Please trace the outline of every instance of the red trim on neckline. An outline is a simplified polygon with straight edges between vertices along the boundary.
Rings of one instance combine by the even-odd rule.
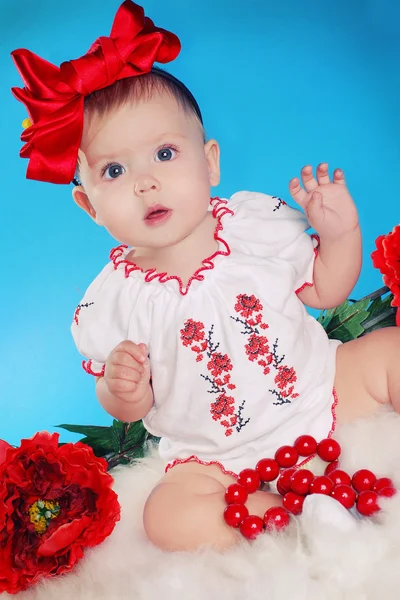
[[[223,245],[224,249],[219,249],[210,256],[206,258],[202,261],[203,266],[198,268],[189,280],[185,287],[180,277],[174,275],[170,276],[166,273],[157,273],[155,268],[144,270],[133,262],[125,259],[121,259],[128,246],[124,244],[112,249],[110,253],[110,259],[113,263],[115,269],[124,267],[126,279],[133,271],[139,271],[145,274],[144,280],[148,283],[158,278],[160,283],[164,283],[170,280],[174,280],[178,281],[180,294],[185,296],[188,292],[193,280],[204,281],[203,272],[214,268],[213,262],[218,255],[229,256],[231,251],[229,245],[218,234],[223,230],[222,217],[227,214],[234,215],[234,212],[227,207],[228,201],[217,198],[211,198],[210,203],[212,207],[212,215],[217,221],[214,233],[214,239]]]

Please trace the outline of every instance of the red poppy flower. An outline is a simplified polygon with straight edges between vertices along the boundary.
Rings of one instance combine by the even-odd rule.
[[[68,571],[82,558],[85,548],[99,545],[113,530],[116,522],[120,517],[120,508],[116,494],[111,488],[113,479],[107,472],[107,461],[96,457],[90,447],[79,442],[58,446],[58,433],[39,432],[32,439],[23,439],[19,447],[15,448],[0,440],[0,592],[16,593],[39,581],[42,577],[59,575]]]
[[[371,254],[373,265],[383,274],[383,282],[390,290],[394,297],[391,305],[395,307],[400,307],[400,225],[397,225],[392,232],[387,235],[379,236],[375,242],[377,249]],[[400,327],[400,312],[397,310],[396,319],[396,324]]]

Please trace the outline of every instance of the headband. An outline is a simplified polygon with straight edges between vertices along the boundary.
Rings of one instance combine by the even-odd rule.
[[[62,63],[59,68],[26,49],[14,50],[12,57],[24,83],[25,88],[12,88],[13,95],[26,106],[32,124],[22,133],[21,140],[25,143],[20,152],[21,158],[28,158],[27,178],[46,182],[67,184],[73,181],[83,128],[84,98],[93,92],[111,85],[118,80],[151,72],[154,62],[165,63],[175,60],[180,50],[180,43],[177,36],[154,25],[153,21],[145,16],[142,8],[130,0],[125,0],[116,13],[109,37],[99,37],[86,54],[80,58]]]

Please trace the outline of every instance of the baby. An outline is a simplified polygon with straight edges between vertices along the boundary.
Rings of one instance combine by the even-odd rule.
[[[108,414],[127,423],[142,419],[149,432],[160,437],[159,452],[166,462],[166,473],[146,501],[143,524],[150,540],[164,550],[192,550],[204,544],[223,550],[236,542],[238,533],[223,522],[224,492],[242,468],[255,466],[259,459],[273,456],[279,446],[292,443],[301,434],[311,434],[318,440],[331,435],[336,425],[374,412],[379,404],[392,404],[395,410],[400,410],[399,330],[385,329],[343,345],[328,338],[320,324],[307,311],[306,306],[319,309],[333,307],[345,300],[356,282],[361,266],[361,238],[357,211],[345,183],[343,172],[336,169],[331,180],[326,163],[302,168],[301,177],[290,180],[289,192],[302,211],[291,208],[278,198],[246,191],[236,193],[228,200],[210,197],[210,188],[220,183],[219,146],[213,138],[206,141],[199,106],[185,86],[169,74],[153,67],[154,62],[169,62],[179,53],[179,40],[169,32],[156,28],[137,5],[128,0],[118,9],[110,38],[100,38],[83,58],[65,63],[59,69],[23,49],[12,54],[27,86],[13,93],[26,104],[33,124],[24,132],[22,156],[30,158],[28,177],[65,184],[75,177],[74,200],[98,225],[104,226],[121,245],[111,251],[110,261],[89,287],[76,312],[71,330],[88,372],[96,377],[96,395]],[[278,495],[259,490],[248,498],[249,513],[262,516],[269,507],[281,504]],[[319,235],[307,235],[310,225]]]

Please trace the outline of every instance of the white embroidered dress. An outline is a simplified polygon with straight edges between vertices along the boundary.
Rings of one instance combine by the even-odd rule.
[[[154,404],[144,421],[146,428],[161,439],[159,449],[161,456],[172,465],[190,458],[203,462],[217,462],[228,472],[237,473],[244,467],[254,467],[260,458],[273,456],[279,446],[293,443],[297,436],[310,433],[319,440],[331,434],[334,428],[335,395],[333,390],[336,352],[339,342],[328,339],[322,327],[308,312],[296,294],[304,285],[311,285],[317,238],[307,235],[308,223],[301,212],[289,207],[281,199],[258,193],[239,192],[227,200],[212,199],[210,208],[216,221],[215,235],[219,248],[214,255],[206,259],[185,288],[179,278],[151,270],[144,272],[125,258],[129,249],[122,245],[111,252],[111,260],[89,287],[75,314],[72,331],[78,350],[89,360],[83,365],[92,375],[101,373],[108,355],[124,339],[148,345],[151,363]]]

